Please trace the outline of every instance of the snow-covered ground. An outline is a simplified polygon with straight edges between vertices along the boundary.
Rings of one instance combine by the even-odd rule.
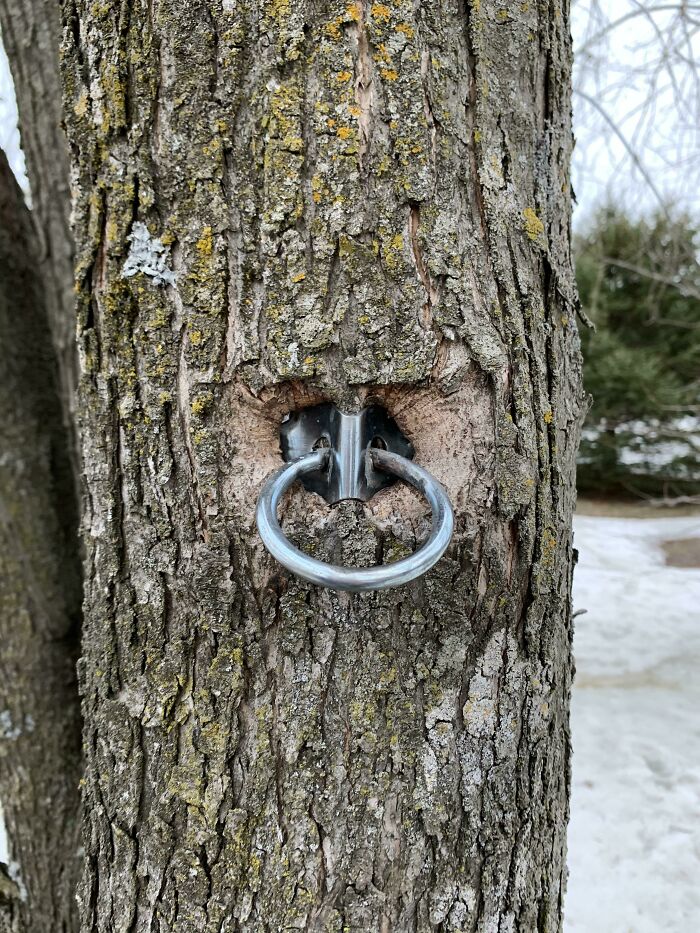
[[[700,570],[666,567],[661,541],[700,537],[700,518],[626,519],[576,516],[574,542],[581,555],[574,582],[574,605],[589,612],[576,618],[575,651],[577,669],[572,712],[574,753],[572,815],[569,836],[569,879],[565,933],[689,933],[700,930]]]

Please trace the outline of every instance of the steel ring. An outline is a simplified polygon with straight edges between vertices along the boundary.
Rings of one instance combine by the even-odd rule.
[[[357,592],[383,589],[401,585],[423,574],[437,562],[448,546],[453,532],[454,520],[451,506],[445,491],[429,472],[404,457],[379,448],[368,448],[374,467],[392,474],[414,486],[428,501],[432,510],[432,526],[430,535],[424,544],[411,555],[393,563],[366,568],[354,568],[328,564],[304,553],[289,541],[282,530],[277,517],[277,508],[283,494],[302,474],[324,468],[330,454],[326,448],[312,452],[287,464],[271,476],[264,485],[256,507],[256,519],[258,530],[267,550],[286,568],[305,580],[331,589]]]

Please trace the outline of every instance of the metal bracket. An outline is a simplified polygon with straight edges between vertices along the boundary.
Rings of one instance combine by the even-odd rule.
[[[408,459],[414,456],[413,446],[402,433],[391,416],[379,406],[370,406],[355,414],[346,414],[329,402],[291,413],[283,423],[280,432],[281,451],[286,462],[290,462],[324,447],[331,448],[326,468],[306,473],[300,477],[305,488],[320,495],[331,504],[344,499],[357,499],[367,502],[379,490],[396,482],[396,477],[376,469],[369,455],[370,448],[379,447]]]

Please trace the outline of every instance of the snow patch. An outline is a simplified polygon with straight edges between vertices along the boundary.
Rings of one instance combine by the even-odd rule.
[[[10,859],[7,831],[1,801],[0,803],[0,862],[7,864]]]
[[[151,235],[146,225],[141,222],[135,222],[128,238],[131,244],[130,251],[122,269],[122,278],[127,278],[141,272],[153,279],[154,283],[158,285],[175,285],[175,275],[168,265],[170,258],[169,247],[165,246],[160,239]]]
[[[697,713],[700,703],[700,570],[666,566],[661,545],[664,540],[700,537],[700,518],[626,519],[576,517],[575,544],[581,554],[574,581],[574,606],[589,611],[577,619],[574,644],[577,672],[572,701],[573,773],[571,823],[569,833],[569,881],[565,912],[565,933],[687,933],[700,927],[700,723]]]
[[[663,423],[656,419],[627,421],[612,428],[617,438],[619,462],[628,468],[630,473],[641,475],[655,475],[670,471],[678,478],[693,480],[700,479],[697,456],[700,443],[700,417],[684,416]],[[611,427],[604,418],[598,424],[585,426],[582,433],[583,446],[579,458],[580,463],[591,463],[594,459],[590,447],[595,446],[605,432]]]
[[[27,890],[22,877],[19,863],[14,861],[10,861],[7,867],[9,877],[17,886],[20,895],[20,899],[25,903],[27,899]]]
[[[35,722],[32,716],[28,714],[24,716],[22,723],[14,722],[10,710],[4,710],[0,712],[0,739],[5,739],[9,741],[14,741],[19,738],[22,734],[34,732]]]
[[[10,859],[10,855],[7,831],[1,801],[0,803],[0,862],[7,866],[7,873],[10,878],[17,886],[22,901],[27,901],[27,890],[22,878],[19,863]]]

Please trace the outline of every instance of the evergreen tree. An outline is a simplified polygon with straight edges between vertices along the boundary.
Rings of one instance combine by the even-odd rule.
[[[587,492],[628,492],[677,495],[697,492],[700,476],[697,465],[698,405],[700,398],[700,269],[697,256],[697,227],[685,216],[672,216],[663,211],[648,219],[634,220],[610,207],[598,213],[586,235],[577,239],[577,274],[582,304],[596,328],[583,335],[586,388],[594,398],[583,439],[579,469],[579,490]]]

